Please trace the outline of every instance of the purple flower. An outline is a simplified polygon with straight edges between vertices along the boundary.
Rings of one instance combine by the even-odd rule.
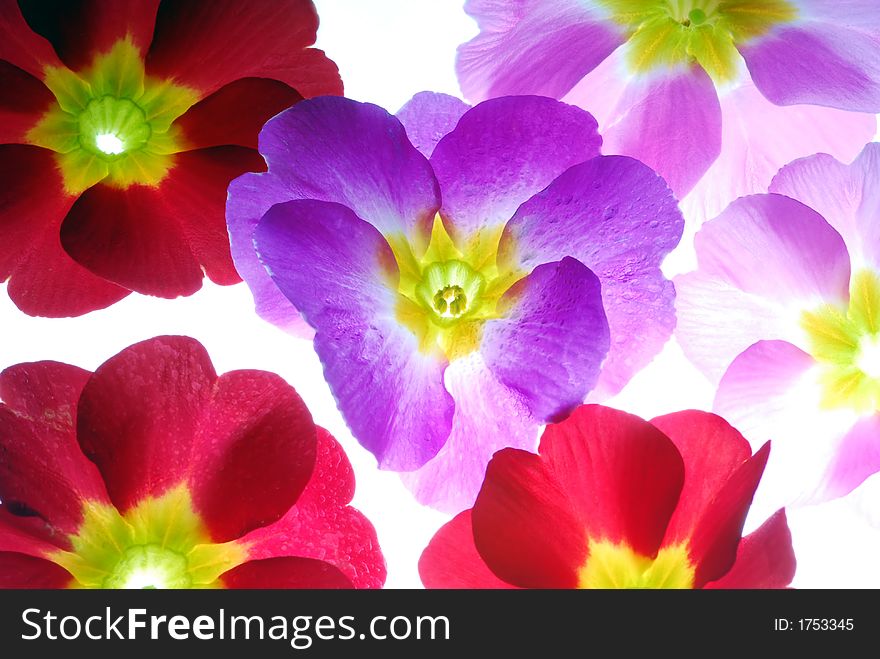
[[[253,291],[259,314],[278,325],[300,333],[299,313],[314,332],[314,344],[334,396],[356,439],[376,456],[381,468],[412,472],[404,478],[421,502],[457,511],[472,504],[492,453],[506,445],[534,449],[540,425],[566,415],[593,390],[599,398],[615,393],[658,352],[674,328],[674,289],[658,269],[662,259],[679,241],[684,223],[665,181],[645,165],[627,157],[601,157],[596,121],[586,112],[545,97],[511,97],[489,101],[470,109],[453,97],[422,92],[394,117],[377,106],[329,96],[304,102],[269,121],[260,137],[260,150],[268,162],[268,173],[242,176],[230,186],[227,215],[236,266]]]
[[[719,387],[713,408],[758,445],[771,438],[775,446],[761,490],[769,509],[776,505],[820,501],[848,494],[880,469],[880,194],[880,144],[873,143],[849,166],[821,153],[784,166],[771,183],[770,193],[738,199],[717,218],[706,223],[696,236],[697,270],[676,278],[678,322],[676,336],[686,355]]]
[[[603,152],[629,155],[647,163],[662,175],[679,198],[686,217],[701,221],[716,215],[736,197],[762,191],[783,163],[822,151],[849,162],[873,135],[880,106],[880,10],[876,0],[491,0],[468,0],[464,8],[479,24],[480,34],[459,48],[457,70],[465,98],[475,101],[510,94],[542,94],[584,107],[597,118],[604,141]]]

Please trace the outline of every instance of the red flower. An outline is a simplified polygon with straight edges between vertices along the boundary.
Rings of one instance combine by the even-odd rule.
[[[743,524],[770,451],[767,443],[753,457],[748,442],[718,415],[688,410],[648,421],[607,407],[588,405],[579,407],[566,421],[546,427],[538,455],[515,449],[500,450],[491,461],[473,509],[461,513],[438,531],[421,557],[419,566],[423,583],[430,588],[779,588],[787,586],[794,576],[795,560],[784,510],[780,510],[753,533],[741,539]]]
[[[312,49],[319,19],[310,0],[210,0],[126,0],[122,2],[94,0],[0,0],[0,177],[3,183],[0,193],[0,282],[9,279],[8,292],[15,304],[29,315],[74,316],[108,306],[134,292],[170,298],[197,292],[205,274],[216,283],[226,285],[241,281],[233,266],[224,217],[228,181],[246,171],[262,171],[266,165],[256,149],[258,132],[265,120],[308,96],[343,93],[338,71],[320,50]]]
[[[59,362],[26,363],[8,368],[0,376],[0,511],[0,587],[143,587],[320,588],[381,587],[387,574],[374,529],[362,514],[347,505],[354,492],[354,476],[343,450],[325,430],[316,427],[298,394],[276,374],[251,370],[217,375],[202,345],[186,337],[158,337],[127,348],[91,373]]]

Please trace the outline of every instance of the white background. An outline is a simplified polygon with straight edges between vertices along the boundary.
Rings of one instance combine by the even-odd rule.
[[[417,505],[395,474],[377,471],[374,459],[351,436],[322,377],[321,367],[308,342],[290,337],[255,316],[249,291],[244,285],[222,288],[206,282],[204,289],[192,297],[169,301],[132,295],[109,309],[75,319],[31,319],[15,309],[0,284],[0,368],[24,361],[53,359],[92,369],[131,343],[162,334],[186,334],[203,342],[219,372],[247,367],[277,372],[293,385],[306,401],[317,423],[329,429],[343,444],[354,466],[358,484],[354,502],[375,524],[388,565],[388,587],[420,587],[416,565],[422,549],[447,516]],[[459,95],[454,69],[455,47],[476,34],[476,24],[464,14],[458,0],[315,0],[321,19],[318,44],[339,65],[348,97],[378,104],[394,112],[417,91],[430,90]],[[827,504],[788,511],[799,565],[794,585],[798,587],[880,587],[880,531],[867,525],[845,499]],[[713,392],[708,383],[689,365],[674,342],[610,404],[647,417],[687,408],[710,409]],[[764,520],[748,519],[747,530]]]

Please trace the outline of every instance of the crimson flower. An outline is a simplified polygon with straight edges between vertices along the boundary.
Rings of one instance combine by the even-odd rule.
[[[769,454],[769,443],[752,456],[748,442],[718,415],[685,410],[649,421],[602,406],[588,405],[579,407],[566,421],[547,426],[537,455],[517,449],[501,449],[488,465],[485,481],[472,509],[462,512],[438,531],[421,557],[419,568],[425,586],[436,588],[785,588],[794,576],[795,560],[784,510],[780,510],[754,532],[741,539],[743,525]]]
[[[340,446],[325,430],[316,427],[298,394],[276,374],[253,370],[233,371],[218,377],[202,345],[186,337],[157,337],[129,347],[91,373],[70,365],[48,361],[15,365],[0,373],[0,516],[0,588],[40,588],[323,588],[380,587],[385,581],[385,565],[372,524],[348,504],[354,492],[353,470]]]
[[[310,0],[275,0],[271,2],[176,0],[0,0],[0,174],[4,182],[0,195],[0,282],[8,280],[8,295],[24,313],[43,316],[75,316],[109,306],[133,292],[168,298],[189,295],[200,289],[204,275],[222,286],[241,281],[232,263],[224,217],[227,184],[241,173],[266,169],[256,148],[259,129],[267,119],[306,97],[343,92],[337,69],[320,50],[308,48],[315,41],[318,18]]]

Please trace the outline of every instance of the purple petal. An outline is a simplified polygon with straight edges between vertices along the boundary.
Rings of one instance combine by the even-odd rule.
[[[799,202],[780,195],[769,194],[744,197],[734,202],[719,217],[704,224],[694,240],[699,266],[695,272],[676,278],[678,322],[676,335],[683,350],[690,360],[714,382],[735,356],[758,339],[794,339],[800,335],[800,313],[823,302],[847,303],[851,260],[842,238],[819,214]]]
[[[755,84],[768,99],[777,104],[786,105],[803,103],[820,105],[855,111],[877,113],[880,109],[880,41],[876,30],[865,32],[817,20],[800,22],[795,26],[781,27],[754,41],[744,44],[740,48]]]
[[[359,219],[350,209],[338,204],[303,199],[276,205],[261,220],[254,235],[258,254],[280,290],[293,302],[316,332],[314,346],[323,364],[325,377],[355,438],[376,456],[382,468],[402,470],[418,468],[437,453],[449,435],[454,408],[452,399],[443,386],[445,360],[419,351],[417,338],[395,318],[398,272],[391,249],[380,233],[370,224]]]
[[[419,502],[448,513],[455,513],[472,506],[484,478],[486,466],[494,453],[502,448],[510,446],[536,452],[541,422],[531,416],[528,405],[521,395],[500,383],[486,364],[478,351],[451,363],[445,374],[446,387],[455,400],[455,414],[449,440],[434,458],[417,471],[402,474],[403,482],[413,493]]]
[[[480,28],[480,35],[459,47],[456,68],[465,97],[474,100],[513,94],[537,94],[559,98],[625,41],[622,28],[607,20],[590,3],[579,0],[515,0],[508,2],[493,0],[467,0],[464,11],[475,18]]]
[[[461,117],[471,107],[457,98],[446,94],[430,92],[419,92],[397,112],[396,116],[404,126],[410,142],[426,157],[430,158],[436,145],[440,139],[453,130]]]
[[[824,498],[834,498],[847,495],[873,474],[880,472],[880,415],[876,413],[857,422],[843,438],[838,446],[835,458],[829,467]]]
[[[808,205],[821,214],[842,236],[855,262],[864,262],[875,267],[880,266],[880,224],[876,221],[880,214],[880,144],[872,143],[867,145],[857,159],[850,165],[845,165],[828,154],[819,154],[793,162],[782,169],[772,181],[770,190],[796,199]]]
[[[296,336],[311,338],[313,331],[290,301],[280,292],[257,257],[253,242],[253,234],[259,220],[273,204],[290,200],[289,191],[282,181],[271,173],[247,173],[230,182],[228,190],[226,214],[232,256],[236,269],[250,289],[254,299],[256,312],[263,319]]]
[[[502,384],[521,394],[534,417],[544,422],[553,422],[566,415],[583,401],[598,379],[601,366],[609,348],[609,330],[603,307],[599,279],[579,261],[567,257],[558,262],[540,265],[508,291],[499,303],[502,318],[486,322],[480,349],[487,365]]]
[[[855,413],[845,409],[828,410],[821,405],[822,391],[819,383],[817,363],[811,356],[790,343],[783,341],[758,341],[735,359],[720,382],[713,407],[714,412],[724,417],[746,437],[754,448],[772,440],[770,457],[751,512],[759,518],[781,507],[796,503],[814,502],[828,497],[822,493],[829,463],[833,458],[840,439],[854,423]]]
[[[662,175],[679,199],[693,188],[721,152],[721,109],[713,82],[701,67],[694,66],[653,75],[633,77],[616,106],[615,119],[603,127],[604,153],[627,155],[642,161]]]
[[[697,226],[704,221],[716,217],[737,197],[767,192],[770,181],[780,168],[793,160],[817,153],[827,153],[847,162],[855,158],[866,142],[872,139],[876,131],[875,115],[859,114],[836,109],[809,105],[778,106],[768,101],[750,81],[720,96],[722,119],[722,152],[699,182],[681,202],[682,213]]]
[[[426,247],[435,215],[439,207],[439,190],[429,163],[410,143],[403,127],[395,117],[380,107],[343,98],[326,96],[303,101],[273,118],[264,127],[260,135],[260,151],[267,161],[270,173],[278,178],[289,191],[289,199],[313,199],[340,203],[348,207],[360,218],[376,227],[385,237],[403,233],[420,250]]]
[[[460,244],[478,231],[498,226],[509,219],[520,204],[542,189],[568,168],[598,155],[601,144],[594,118],[584,111],[548,98],[527,96],[499,98],[481,103],[464,114],[455,129],[439,142],[430,159],[442,191],[442,213],[452,237]]]
[[[595,393],[599,397],[610,396],[620,390],[630,378],[656,355],[669,337],[675,324],[673,304],[674,289],[661,273],[660,265],[664,257],[679,241],[683,226],[683,220],[670,191],[662,179],[646,166],[630,158],[613,156],[596,158],[568,170],[543,191],[521,206],[504,230],[499,251],[499,268],[531,270],[541,264],[572,256],[593,271],[601,281],[604,306],[611,332],[611,348]]]

